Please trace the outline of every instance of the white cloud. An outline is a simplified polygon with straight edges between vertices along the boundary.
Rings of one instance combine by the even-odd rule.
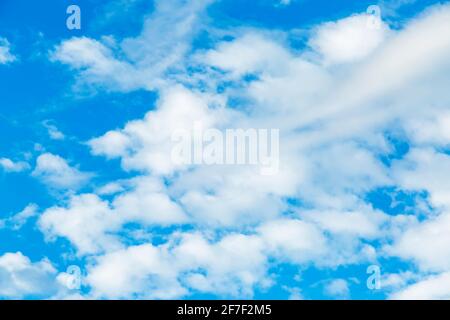
[[[176,203],[167,195],[167,191],[161,182],[156,179],[144,178],[134,181],[134,187],[131,191],[120,194],[114,200],[112,205],[117,214],[122,215],[126,220],[133,221],[146,225],[164,225],[181,224],[187,222],[187,217],[180,206]]]
[[[265,273],[265,258],[262,243],[257,237],[240,235],[230,235],[217,242],[210,242],[199,234],[183,234],[173,246],[165,245],[157,247],[149,244],[129,247],[126,249],[110,253],[98,258],[96,265],[90,268],[87,281],[93,288],[93,297],[120,298],[129,297],[153,299],[161,299],[178,298],[188,294],[188,287],[201,292],[208,292],[236,296],[251,296],[253,287],[260,282]],[[183,284],[179,278],[180,272],[185,274]]]
[[[416,145],[437,146],[447,147],[450,143],[450,112],[447,110],[438,110],[427,116],[425,116],[420,119],[411,119],[406,125],[406,130]]]
[[[75,69],[80,70],[80,79],[81,83],[94,84],[109,89],[121,91],[128,91],[138,89],[153,89],[163,86],[165,81],[164,77],[166,72],[171,68],[177,68],[189,49],[193,36],[197,30],[198,18],[212,0],[203,0],[187,3],[181,0],[157,0],[155,4],[155,10],[145,21],[140,35],[134,38],[127,38],[117,44],[109,38],[104,38],[101,42],[87,37],[74,38],[64,41],[56,47],[52,55],[52,59],[68,65]]]
[[[65,139],[65,135],[53,124],[49,121],[44,121],[43,124],[44,126],[47,130],[49,137],[54,140],[63,140]]]
[[[416,281],[421,278],[421,274],[416,274],[411,271],[404,271],[398,273],[382,274],[381,283],[381,288],[384,290],[388,290],[392,292],[397,291],[402,288],[404,288],[409,284],[414,281]]]
[[[427,191],[430,195],[430,200],[433,205],[438,208],[450,208],[450,155],[436,151],[430,148],[413,148],[402,161],[395,161],[392,172],[399,184],[405,189],[417,191]]]
[[[26,170],[30,167],[28,163],[23,161],[21,161],[15,162],[10,159],[6,158],[0,158],[0,165],[4,171],[9,172],[21,172]]]
[[[49,153],[44,153],[37,158],[36,162],[36,166],[32,174],[34,176],[50,187],[58,189],[78,189],[90,180],[91,174],[82,172],[77,169],[70,166],[65,159],[61,158],[60,156]]]
[[[0,65],[5,64],[7,64],[16,61],[17,59],[11,52],[11,47],[9,42],[7,39],[0,37]]]
[[[287,170],[275,176],[261,176],[256,169],[235,167],[216,167],[199,167],[182,175],[174,181],[170,189],[176,197],[180,197],[180,202],[196,223],[217,227],[226,226],[241,226],[250,225],[278,216],[285,206],[281,198],[286,195],[293,194],[295,186],[294,181],[295,176],[288,176],[289,171]]]
[[[304,298],[302,294],[302,290],[299,288],[292,288],[286,287],[284,288],[289,294],[288,300],[304,300]]]
[[[188,235],[182,238],[180,245],[174,249],[177,260],[180,261],[184,270],[191,271],[186,277],[186,281],[188,286],[201,292],[207,292],[225,296],[240,297],[252,297],[255,287],[264,287],[271,282],[267,275],[267,259],[264,242],[257,235],[230,234],[224,237],[219,241],[212,243],[200,235]]]
[[[56,237],[65,237],[75,245],[78,255],[94,254],[118,249],[122,247],[118,234],[122,226],[128,223],[138,223],[145,226],[181,224],[185,223],[187,219],[182,209],[168,197],[161,182],[155,179],[138,179],[129,182],[129,188],[126,192],[116,195],[111,203],[94,194],[84,194],[70,197],[69,202],[64,206],[55,206],[44,211],[40,217],[38,223],[40,228],[50,241]]]
[[[108,183],[107,184],[100,187],[96,190],[96,194],[101,195],[99,196],[111,195],[119,193],[125,191],[125,188],[119,180],[118,182],[114,182]]]
[[[263,224],[259,229],[262,238],[267,244],[267,248],[272,252],[271,254],[282,259],[286,259],[295,263],[302,263],[315,260],[319,257],[323,256],[327,249],[326,239],[320,230],[313,225],[299,220],[289,220],[284,220],[273,221]]]
[[[138,172],[141,176],[97,192],[113,197],[109,202],[93,194],[72,197],[69,204],[48,209],[41,217],[40,226],[48,236],[66,237],[75,245],[80,255],[99,254],[90,265],[88,280],[94,297],[176,298],[189,294],[190,290],[236,296],[251,296],[255,288],[270,285],[269,261],[332,267],[376,260],[380,254],[413,260],[421,269],[445,272],[449,269],[448,230],[449,168],[448,155],[434,149],[447,145],[446,114],[450,100],[448,93],[450,6],[437,6],[397,30],[367,28],[367,15],[358,15],[318,26],[310,40],[311,48],[300,53],[288,48],[271,34],[252,30],[236,31],[236,38],[216,45],[206,52],[197,52],[190,63],[202,70],[190,80],[207,79],[209,86],[201,90],[166,83],[156,107],[143,118],[128,122],[120,129],[110,131],[89,141],[92,154],[119,159],[124,170]],[[147,22],[141,37],[120,42],[121,51],[113,45],[86,38],[67,40],[54,53],[59,60],[81,69],[82,79],[117,89],[153,88],[152,81],[185,55],[187,35],[183,31],[191,22],[176,16],[173,21],[163,14],[162,21],[154,16]],[[195,121],[201,121],[205,127],[273,127],[282,129],[280,173],[267,179],[248,167],[183,166],[171,162],[171,134],[178,129],[191,129]],[[422,219],[404,214],[393,217],[373,209],[366,201],[367,192],[386,187],[429,192],[433,214]],[[118,236],[127,222],[138,222],[143,226],[188,224],[202,231],[167,235],[163,245],[144,244],[126,247]],[[380,160],[382,156],[388,157],[394,147],[383,135],[402,131],[414,146],[404,158],[387,165]],[[167,26],[168,21],[172,22],[180,45],[159,65],[147,75],[148,68],[161,60],[159,52],[173,44],[171,39],[161,39],[154,31]],[[338,279],[329,283],[325,290],[328,294],[342,298],[351,296],[347,280]],[[215,68],[221,69],[222,79],[236,84],[218,94],[214,87],[219,82]],[[226,106],[236,97],[246,101],[245,108],[234,110]],[[146,42],[149,34],[157,36],[154,57]],[[159,1],[158,12],[168,12],[176,2],[170,1],[165,5]],[[256,80],[244,83],[239,80],[248,73],[256,74]],[[128,70],[130,77],[119,78],[110,72],[121,73]],[[371,244],[371,240],[380,240],[384,250]],[[289,204],[290,198],[303,204],[298,208]],[[191,12],[194,21],[202,4]],[[116,58],[125,51],[127,59]],[[296,219],[283,217],[294,213]]]
[[[418,221],[413,221],[404,227],[402,233],[396,235],[392,244],[385,249],[391,254],[414,261],[421,270],[442,272],[450,269],[450,252],[449,248],[450,238],[448,231],[450,227],[450,155],[439,152],[429,147],[412,149],[404,159],[394,162],[392,172],[397,182],[403,189],[419,192],[427,192],[429,204],[435,209],[430,212],[425,211],[421,214],[425,218]]]
[[[365,14],[361,14],[342,19],[335,22],[328,22],[319,26],[314,30],[313,35],[308,44],[320,55],[326,65],[353,62],[358,61],[366,57],[379,47],[381,43],[385,40],[389,32],[389,28],[384,22],[380,21],[379,26],[371,26],[369,20],[371,16]]]
[[[94,195],[87,194],[71,198],[67,208],[59,207],[53,207],[44,211],[40,217],[38,223],[39,227],[46,235],[49,241],[56,237],[65,237],[77,248],[79,255],[101,252],[108,249],[116,249],[122,247],[117,238],[110,234],[112,231],[116,231],[120,225],[119,217],[110,209],[108,203],[104,202]]]
[[[140,298],[166,299],[179,297],[185,293],[185,289],[181,287],[177,280],[177,275],[172,263],[165,257],[163,252],[151,245],[143,245],[129,247],[125,249],[111,253],[99,258],[95,267],[91,269],[86,280],[93,288],[93,297],[120,298],[127,298],[131,297]]]
[[[197,121],[208,127],[214,123],[214,117],[208,114],[208,105],[196,94],[180,87],[176,87],[164,92],[157,110],[148,112],[143,120],[130,121],[123,130],[111,131],[100,137],[89,141],[93,154],[106,156],[111,158],[122,157],[122,167],[127,170],[137,170],[159,174],[169,174],[186,166],[176,164],[170,159],[173,146],[172,135],[176,130],[190,130]]]
[[[440,271],[449,270],[450,266],[450,250],[449,246],[450,240],[450,235],[448,231],[450,227],[450,214],[445,212],[436,217],[431,217],[423,222],[413,225],[406,229],[402,235],[397,238],[392,247],[389,248],[389,253],[400,257],[404,259],[412,259],[418,264],[421,269],[427,270]]]
[[[9,218],[4,219],[0,219],[0,228],[2,224],[4,226],[10,227],[14,230],[17,230],[21,228],[29,219],[34,217],[38,215],[38,206],[35,204],[29,204],[21,211],[15,214]]]
[[[31,262],[30,259],[19,252],[15,253],[4,253],[0,258],[0,285],[0,297],[10,299],[21,299],[28,296],[39,297],[46,297],[56,292],[57,287],[55,280],[57,272],[50,262],[46,259],[36,262]]]
[[[391,299],[400,300],[446,300],[450,299],[450,272],[447,272],[433,276],[430,276],[397,292],[393,293],[390,297]]]
[[[159,245],[143,244],[109,252],[96,258],[88,269],[87,283],[92,287],[92,295],[96,298],[110,298],[114,299],[128,297],[154,299],[182,298],[193,292],[209,293],[224,297],[252,297],[256,288],[264,289],[272,285],[273,281],[269,269],[283,262],[289,262],[299,265],[314,263],[321,258],[329,266],[334,263],[329,260],[336,260],[327,240],[317,227],[299,220],[284,219],[267,222],[251,234],[230,233],[219,238],[198,232],[188,233],[175,233],[169,236],[165,243]],[[333,294],[343,296],[348,290],[344,290],[341,283],[336,283]]]
[[[369,208],[361,208],[361,211],[348,212],[330,211],[316,211],[301,213],[302,218],[308,221],[313,222],[323,229],[335,234],[346,235],[354,237],[359,237],[368,239],[381,237],[382,233],[382,229],[383,224],[389,222],[389,217],[385,214],[380,212],[374,211]]]
[[[221,43],[215,48],[205,53],[200,59],[205,61],[209,65],[220,68],[227,71],[231,71],[236,76],[244,75],[250,73],[265,71],[274,72],[280,72],[285,68],[286,60],[292,59],[291,55],[279,44],[273,41],[268,41],[262,34],[254,33],[249,33],[232,41]],[[264,52],[263,56],[260,52]],[[238,54],[238,59],[235,58]]]
[[[95,83],[100,82],[104,85],[108,85],[117,87],[117,89],[126,91],[137,86],[136,79],[132,76],[136,70],[128,63],[117,60],[113,55],[113,51],[101,42],[85,37],[74,38],[64,41],[57,49],[52,58],[61,62],[67,64],[76,69],[81,69],[80,77],[85,81],[89,83]]]
[[[346,299],[350,297],[350,290],[349,285],[347,281],[343,279],[335,279],[326,284],[324,290],[326,295],[336,298],[341,299]]]

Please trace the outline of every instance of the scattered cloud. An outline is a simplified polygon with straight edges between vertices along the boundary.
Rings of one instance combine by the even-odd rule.
[[[48,153],[39,154],[32,175],[51,189],[66,191],[53,205],[39,213],[37,206],[32,204],[2,223],[19,228],[34,216],[48,243],[61,238],[70,241],[77,259],[86,259],[85,295],[79,297],[119,299],[127,298],[166,299],[186,297],[198,292],[236,298],[253,298],[256,291],[274,286],[273,269],[283,264],[306,268],[337,268],[378,262],[382,259],[399,258],[412,266],[414,271],[385,275],[386,291],[391,298],[448,298],[450,204],[449,111],[450,5],[435,5],[397,29],[381,21],[379,26],[370,25],[368,14],[356,14],[334,21],[322,22],[310,29],[304,48],[293,48],[289,40],[291,30],[275,31],[253,27],[218,30],[203,25],[209,0],[186,3],[180,0],[158,1],[137,36],[120,39],[110,36],[97,38],[77,37],[63,40],[52,51],[50,60],[67,65],[76,72],[76,83],[124,93],[138,90],[157,91],[158,99],[145,115],[91,137],[86,144],[95,160],[118,163],[119,178],[102,177],[100,184],[83,190],[95,175],[83,171],[59,155]],[[280,130],[280,171],[268,178],[251,166],[208,166],[175,163],[172,158],[174,132],[193,129],[198,124],[221,131],[231,128],[275,128]],[[41,294],[42,282],[51,289],[54,297],[62,294],[49,279],[50,275],[63,281],[68,274],[57,272],[46,259],[33,263],[21,253],[0,256],[0,278],[8,283],[0,294],[7,297]],[[368,200],[368,194],[381,189],[421,193],[428,208],[389,214]],[[323,282],[325,296],[341,299],[352,298],[351,279],[341,277]],[[0,165],[6,172],[20,172],[29,169],[28,163],[1,158]],[[294,299],[308,298],[306,289],[297,285],[283,287]],[[63,140],[65,136],[51,121],[43,124],[52,140]],[[198,49],[192,45],[200,29],[208,33],[208,44]],[[6,61],[10,43],[3,39],[0,48],[0,63]],[[393,135],[409,145],[404,154],[399,154]]]
[[[332,297],[340,299],[348,299],[350,296],[350,290],[348,281],[347,281],[343,279],[334,279],[325,285],[325,294]]]
[[[0,65],[12,63],[18,59],[11,53],[11,46],[8,40],[5,38],[0,37]]]
[[[48,297],[58,290],[55,282],[55,278],[57,271],[47,259],[36,262],[31,262],[30,259],[19,252],[16,253],[4,253],[0,258],[0,281],[2,284],[0,288],[0,296],[12,299],[21,299],[27,297]]]
[[[426,277],[422,280],[403,289],[395,293],[390,296],[391,299],[400,300],[446,300],[450,299],[450,275],[449,271],[444,273],[433,276]]]
[[[414,170],[418,178],[409,172],[410,163],[417,161],[417,167],[440,157],[436,164],[445,173],[445,155],[438,151],[410,151],[406,157],[395,161],[390,167],[379,158],[392,151],[393,146],[385,134],[400,127],[411,134],[411,141],[427,142],[426,128],[413,131],[414,119],[421,119],[423,114],[439,115],[443,112],[442,102],[450,100],[444,85],[437,87],[428,78],[437,77],[448,84],[443,71],[449,68],[446,57],[450,51],[450,42],[444,40],[449,24],[449,6],[439,6],[412,20],[403,30],[391,30],[383,23],[379,29],[369,29],[366,15],[356,15],[334,22],[321,24],[312,31],[310,45],[304,52],[296,53],[270,34],[249,29],[233,39],[218,43],[211,49],[198,53],[192,63],[201,64],[201,78],[211,78],[211,86],[220,85],[215,79],[217,69],[224,73],[223,78],[236,84],[249,103],[247,109],[231,109],[226,106],[236,95],[236,86],[221,93],[198,90],[179,85],[165,87],[154,110],[141,119],[128,122],[123,128],[110,131],[87,142],[94,155],[120,159],[123,170],[139,172],[144,182],[165,177],[168,181],[157,198],[159,204],[167,203],[162,217],[157,206],[143,204],[153,199],[153,189],[141,193],[139,182],[133,191],[118,191],[106,207],[125,221],[139,221],[144,225],[152,224],[158,215],[157,224],[188,224],[212,232],[226,228],[232,232],[216,242],[205,239],[206,234],[181,234],[181,245],[173,245],[172,235],[162,246],[146,245],[107,251],[90,269],[90,283],[99,297],[162,297],[158,287],[152,287],[150,296],[145,296],[143,288],[162,282],[171,289],[164,292],[172,297],[184,296],[191,290],[221,293],[216,275],[237,281],[239,285],[229,286],[226,294],[251,296],[255,286],[269,285],[267,261],[285,262],[300,265],[336,266],[375,261],[380,255],[399,256],[442,270],[446,269],[444,245],[436,247],[442,258],[437,263],[430,260],[437,252],[427,251],[406,251],[417,246],[407,235],[421,233],[417,220],[406,216],[391,216],[375,209],[364,200],[370,190],[398,185],[407,190],[428,190],[434,204],[446,205],[445,182],[427,177],[426,168]],[[247,167],[217,167],[176,165],[170,161],[170,135],[177,129],[191,129],[196,120],[208,127],[276,127],[282,130],[281,166],[279,174],[266,179]],[[187,238],[213,257],[218,257],[224,243],[238,239],[254,250],[256,264],[230,270],[226,276],[216,272],[214,262],[178,266],[177,253],[185,255]],[[121,255],[136,256],[135,250],[149,251],[148,265],[157,264],[155,274],[125,264],[123,279],[112,289],[100,275],[114,272],[111,261],[128,260]],[[342,298],[351,297],[347,280],[338,279],[326,285],[325,292],[331,296]],[[287,198],[300,199],[308,209],[291,210]],[[381,250],[366,242],[378,239],[391,244]],[[170,272],[164,268],[165,255],[172,256],[173,266]],[[285,211],[296,213],[296,220],[283,217]],[[205,268],[208,274],[188,273],[197,268]],[[438,121],[439,117],[429,116],[430,128]],[[255,81],[243,82],[246,75],[255,75]],[[146,284],[138,279],[156,278],[155,282]],[[445,141],[445,129],[440,129],[441,141]],[[426,234],[428,220],[424,222],[424,239]],[[423,56],[431,56],[432,60],[423,61]],[[139,212],[141,216],[132,216],[131,212]],[[244,268],[254,271],[248,276]],[[438,171],[429,169],[431,175]],[[183,261],[193,259],[188,255]]]
[[[12,228],[14,230],[19,230],[29,219],[34,217],[38,215],[38,206],[35,204],[29,204],[21,211],[8,218],[0,220],[0,227],[1,225]]]
[[[60,156],[49,153],[44,153],[37,158],[36,162],[36,166],[32,174],[35,177],[41,180],[45,184],[52,188],[59,189],[70,189],[75,190],[81,187],[90,180],[91,174],[82,172],[75,168],[70,166],[65,159],[61,158]]]
[[[145,21],[140,35],[136,37],[123,39],[119,44],[109,38],[105,38],[101,41],[85,37],[74,38],[64,41],[56,47],[52,55],[52,60],[60,62],[80,71],[79,78],[80,84],[97,85],[104,88],[126,92],[137,89],[146,89],[150,90],[164,86],[167,81],[166,75],[170,70],[175,71],[181,64],[189,49],[199,22],[199,17],[212,0],[203,0],[187,3],[181,0],[174,0],[166,1],[160,0],[155,2],[155,10]]]
[[[65,135],[53,124],[49,121],[45,121],[44,120],[43,125],[47,130],[49,137],[53,140],[63,140],[65,139]]]
[[[0,158],[0,167],[6,172],[20,172],[28,170],[30,167],[28,163],[24,161],[19,161],[15,162],[12,160],[8,158]]]

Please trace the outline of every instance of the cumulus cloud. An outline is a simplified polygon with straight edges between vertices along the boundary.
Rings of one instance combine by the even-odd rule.
[[[260,240],[256,237],[240,235],[230,235],[217,242],[212,242],[198,234],[186,234],[181,236],[173,246],[167,245],[156,247],[149,244],[135,246],[100,257],[97,264],[90,271],[86,281],[93,286],[94,297],[120,298],[132,296],[140,298],[176,298],[186,295],[189,288],[202,292],[220,293],[230,296],[251,296],[253,287],[259,283],[265,272],[264,263],[266,258],[262,252],[263,247]],[[187,274],[182,284],[178,278],[180,273]],[[117,277],[117,281],[110,282],[110,276]]]
[[[166,244],[158,246],[148,244],[133,246],[101,256],[89,270],[87,280],[93,288],[94,297],[119,298],[129,297],[166,299],[186,296],[191,291],[210,293],[232,297],[252,297],[255,289],[268,287],[272,282],[269,272],[269,250],[281,249],[280,254],[299,263],[321,254],[313,251],[321,246],[321,234],[311,226],[295,220],[286,220],[265,224],[256,234],[248,235],[233,233],[215,241],[199,233],[188,233],[174,234]],[[179,274],[186,275],[180,279]],[[316,238],[310,236],[314,232]],[[117,280],[111,282],[111,277]]]
[[[369,15],[363,14],[353,16],[334,22],[328,22],[316,28],[312,37],[308,44],[318,53],[325,64],[334,64],[354,62],[358,61],[366,57],[374,51],[385,39],[388,36],[389,28],[382,20],[376,25],[372,25],[370,19]]]
[[[386,23],[375,29],[368,28],[366,15],[357,15],[319,25],[312,30],[308,48],[298,52],[270,33],[250,29],[235,31],[233,39],[214,44],[212,48],[198,52],[186,64],[198,71],[189,84],[164,85],[156,108],[143,117],[88,141],[92,155],[120,159],[121,169],[141,175],[109,186],[96,194],[73,195],[66,203],[46,210],[39,219],[39,225],[48,237],[66,237],[75,246],[79,255],[94,255],[88,266],[87,281],[95,298],[178,298],[196,291],[250,298],[256,289],[271,286],[270,267],[282,263],[331,267],[376,261],[380,257],[398,257],[412,261],[421,271],[446,273],[449,269],[448,209],[448,154],[442,151],[442,146],[448,146],[447,117],[449,102],[450,6],[441,4],[427,11],[398,30],[390,30]],[[165,15],[178,1],[158,2],[156,13],[147,22],[140,37],[122,41],[119,48],[100,40],[77,38],[65,41],[57,49],[54,58],[79,70],[83,81],[101,84],[119,91],[155,87],[147,79],[159,79],[166,69],[175,65],[186,55],[192,27],[207,2],[189,5],[172,19]],[[207,127],[226,128],[277,128],[281,129],[280,169],[277,175],[265,177],[249,166],[198,166],[174,163],[171,159],[171,138],[176,129],[191,130],[196,121]],[[393,216],[372,207],[366,195],[381,188],[395,188],[408,191],[427,191],[432,214]],[[84,175],[57,156],[47,154],[38,158],[35,174],[51,185],[71,187],[81,184],[78,177]],[[163,244],[145,243],[126,245],[126,223],[138,223],[142,229],[155,226],[174,227],[176,231],[165,234]],[[435,288],[436,280],[430,278],[397,292],[400,298],[425,286],[433,296],[445,296],[446,292]],[[326,285],[325,293],[342,298],[351,296],[348,280],[336,279]],[[172,24],[178,44],[168,57],[160,58],[174,42],[154,33]],[[399,158],[389,136],[398,133],[412,148]],[[145,43],[150,34],[156,37],[155,50]],[[235,99],[245,102],[242,108],[230,108]],[[196,232],[180,231],[179,226],[192,226]],[[199,79],[208,79],[208,87],[195,82]]]
[[[120,248],[121,244],[116,238],[108,233],[117,229],[119,221],[117,216],[110,209],[107,203],[98,198],[97,196],[87,194],[85,195],[73,197],[66,208],[58,207],[53,207],[46,210],[40,217],[38,223],[39,227],[47,236],[48,240],[58,236],[62,236],[66,238],[74,244],[80,254],[95,253],[108,249]]]
[[[400,300],[446,300],[450,299],[450,275],[449,271],[444,273],[427,277],[421,281],[406,287],[400,291],[396,292],[390,296],[391,299]]]
[[[182,169],[184,165],[178,165],[170,160],[173,146],[172,135],[177,130],[190,130],[197,121],[207,128],[214,125],[215,119],[213,115],[208,114],[208,106],[199,96],[181,87],[176,87],[164,92],[158,109],[147,113],[144,119],[129,122],[122,130],[111,131],[100,137],[90,140],[89,144],[94,155],[103,155],[110,158],[120,158],[124,169],[129,170],[136,170],[158,174],[170,174],[177,169]]]
[[[161,251],[151,245],[144,245],[131,247],[105,255],[99,258],[97,265],[90,271],[87,281],[94,289],[93,292],[94,297],[117,298],[126,298],[130,297],[143,298],[154,298],[165,299],[177,297],[185,293],[184,289],[180,285],[177,280],[177,275],[171,263],[167,259]],[[112,277],[116,280],[111,281]]]
[[[69,165],[66,160],[59,156],[49,153],[44,153],[37,158],[36,162],[36,166],[32,174],[34,176],[50,187],[57,189],[77,189],[84,185],[90,178],[91,174],[83,172]]]
[[[187,222],[187,217],[179,205],[168,196],[162,182],[156,179],[146,178],[129,182],[128,190],[115,196],[111,202],[101,199],[97,194],[83,194],[70,197],[66,206],[55,206],[44,211],[39,219],[38,224],[49,240],[59,237],[65,237],[75,245],[79,255],[92,254],[114,250],[122,247],[118,234],[122,227],[128,223],[138,223],[145,226],[169,226],[175,224],[183,224]]]
[[[0,281],[2,284],[0,287],[0,296],[5,298],[14,299],[20,299],[26,297],[47,297],[56,292],[57,288],[55,280],[57,272],[50,262],[46,259],[37,262],[33,262],[21,253],[4,253],[0,258]]]

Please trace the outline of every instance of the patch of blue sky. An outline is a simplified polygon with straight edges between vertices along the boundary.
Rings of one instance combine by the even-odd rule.
[[[209,14],[214,18],[215,24],[226,29],[227,27],[238,26],[243,24],[257,28],[262,28],[288,30],[295,28],[306,28],[321,22],[330,20],[334,20],[359,12],[365,12],[368,6],[374,3],[370,0],[356,1],[348,0],[334,1],[320,0],[316,1],[310,0],[294,0],[288,5],[280,5],[279,2],[268,0],[257,0],[253,1],[237,0],[225,0],[212,5],[209,10]]]
[[[416,215],[426,214],[430,208],[419,206],[419,204],[425,204],[429,196],[426,191],[420,191],[416,192],[399,190],[395,187],[385,187],[383,188],[378,188],[367,193],[366,196],[366,201],[372,204],[373,207],[384,212],[392,215],[405,214],[418,214]]]

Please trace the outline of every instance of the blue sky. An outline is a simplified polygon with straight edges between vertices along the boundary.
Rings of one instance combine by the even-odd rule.
[[[0,287],[0,298],[115,299],[195,299],[214,298],[297,299],[450,299],[450,96],[447,89],[450,82],[450,6],[447,1],[395,0],[373,1],[245,0],[111,0],[43,1],[2,0],[0,4]],[[266,177],[251,166],[177,164],[171,158],[172,136],[177,129],[189,130],[198,122],[221,131],[240,128],[277,129],[280,133],[279,172]],[[68,30],[66,8],[74,3],[81,9],[81,30]],[[379,288],[373,291],[367,284],[369,266],[380,267]],[[366,10],[375,4],[382,14],[374,19]]]

